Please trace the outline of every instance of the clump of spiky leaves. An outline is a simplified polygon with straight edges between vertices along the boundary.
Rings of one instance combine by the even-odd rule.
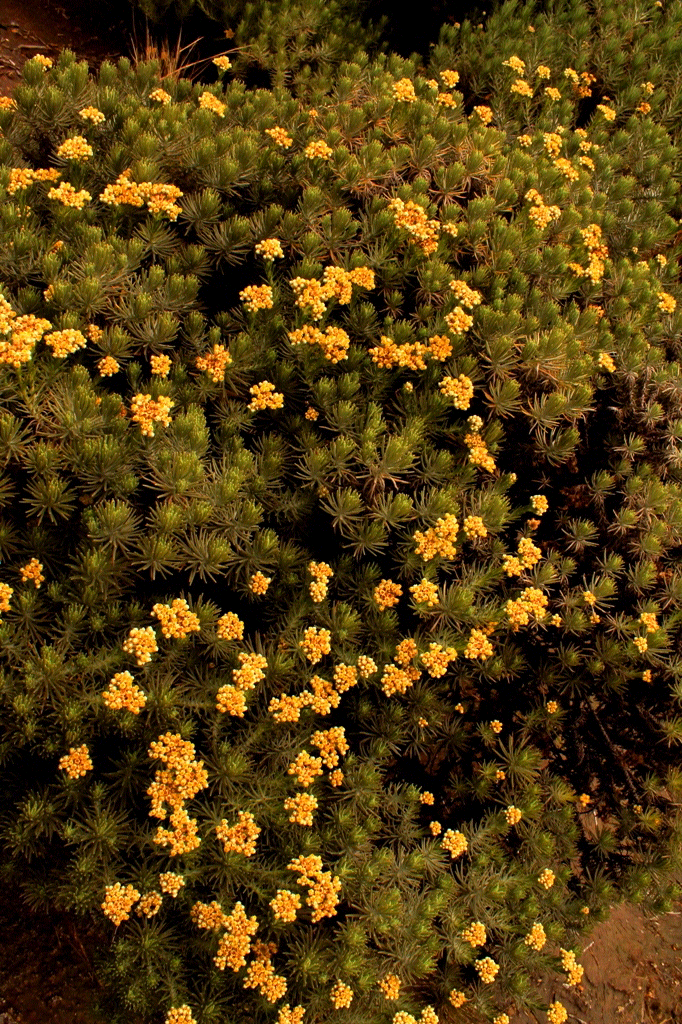
[[[49,73],[32,60],[3,125],[0,272],[5,296],[2,380],[3,709],[4,837],[30,903],[73,908],[120,921],[108,971],[124,1006],[153,1021],[166,1007],[189,1005],[197,1021],[287,1019],[283,1004],[304,1006],[310,1018],[384,1021],[434,1005],[442,1020],[455,1019],[456,991],[485,1016],[532,1000],[531,978],[620,892],[666,902],[665,870],[677,841],[680,780],[669,758],[677,737],[680,512],[676,343],[676,151],[649,111],[633,112],[624,137],[602,109],[578,125],[583,106],[549,45],[544,62],[566,99],[540,92],[527,107],[513,65],[499,101],[457,87],[458,58],[441,47],[424,74],[398,58],[345,67],[333,86],[312,83],[315,107],[285,91],[158,81],[156,66],[104,65],[95,81],[66,53]],[[401,980],[399,1001],[388,1001],[378,982],[392,973]]]

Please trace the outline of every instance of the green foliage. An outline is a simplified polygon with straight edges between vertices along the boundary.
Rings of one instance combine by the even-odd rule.
[[[12,109],[0,110],[0,280],[0,544],[2,593],[0,702],[4,871],[32,906],[61,908],[120,921],[101,970],[115,994],[106,1019],[156,1021],[186,1003],[197,1022],[290,1021],[281,1005],[305,1006],[305,1020],[386,1021],[433,1006],[442,1021],[457,1020],[453,990],[486,1019],[534,1003],[532,980],[620,895],[665,907],[679,858],[680,618],[682,392],[679,363],[679,12],[617,5],[589,12],[578,2],[535,15],[511,2],[480,28],[446,26],[426,68],[393,55],[341,65],[262,47],[275,87],[251,88],[246,64],[210,85],[160,75],[157,63],[104,65],[95,79],[66,51],[51,71],[29,60]],[[258,922],[248,968],[216,965],[238,901]],[[339,746],[306,779],[290,767],[303,750],[314,759],[335,738]],[[281,888],[301,897],[294,922],[275,916],[271,902]],[[117,918],[111,899],[114,884],[132,885],[138,898]],[[150,659],[135,653],[130,630],[155,631]],[[388,1001],[376,983],[390,973],[402,981],[399,1001]],[[351,1005],[335,1011],[330,997],[337,980],[353,989]],[[165,872],[181,873],[185,886],[157,901]],[[475,921],[485,926],[485,944],[475,948],[461,935]],[[291,866],[296,857],[320,857],[307,882]],[[254,850],[239,844],[239,814],[252,824]],[[489,956],[500,969],[486,984],[475,962]],[[525,941],[537,922],[548,936],[542,950]],[[269,958],[287,993],[267,984]],[[129,689],[118,710],[112,679]]]

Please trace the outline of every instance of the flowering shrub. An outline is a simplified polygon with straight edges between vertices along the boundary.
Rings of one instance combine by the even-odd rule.
[[[593,63],[565,69],[559,27],[541,19],[511,53],[521,14],[505,8],[488,23],[494,61],[470,24],[446,29],[426,68],[394,56],[342,67],[332,87],[323,75],[292,91],[249,89],[225,67],[220,85],[159,78],[157,65],[104,64],[95,79],[67,52],[53,66],[29,60],[13,104],[0,107],[0,496],[0,634],[5,870],[32,905],[68,908],[112,923],[112,950],[102,971],[119,1001],[106,1004],[109,1020],[277,1021],[446,1022],[459,1005],[501,1022],[532,1000],[532,979],[543,966],[579,983],[578,934],[621,893],[665,909],[672,892],[665,875],[679,845],[679,639],[682,533],[677,255],[677,143],[666,134],[667,107],[647,88],[649,112],[634,107],[628,74],[588,95],[613,68],[597,35]],[[607,88],[612,121],[595,105]]]

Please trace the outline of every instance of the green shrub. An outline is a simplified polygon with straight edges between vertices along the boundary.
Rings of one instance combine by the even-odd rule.
[[[677,295],[679,155],[665,127],[678,99],[673,31],[665,67],[643,69],[635,99],[627,64],[611,73],[609,104],[582,72],[597,75],[587,56],[566,78],[560,18],[543,17],[521,38],[522,12],[511,3],[491,18],[488,30],[446,29],[427,69],[393,56],[343,66],[333,79],[323,70],[291,91],[159,79],[157,65],[103,64],[96,79],[66,51],[52,71],[30,60],[12,109],[2,111],[0,448],[4,874],[34,907],[70,909],[118,923],[102,971],[119,1003],[106,1003],[107,1020],[230,1022],[318,1020],[405,1024],[456,1021],[473,1009],[490,1021],[534,1001],[532,978],[547,967],[568,973],[579,933],[623,894],[664,910],[674,891],[667,879],[679,860],[680,618],[680,385]],[[377,984],[393,974],[402,982],[397,1002]]]

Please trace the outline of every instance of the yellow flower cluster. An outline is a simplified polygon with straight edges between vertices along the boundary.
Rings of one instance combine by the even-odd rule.
[[[335,727],[327,730],[317,731],[311,736],[310,743],[319,750],[322,761],[327,768],[336,768],[339,764],[339,756],[347,753],[349,749],[345,736],[345,731],[343,727]]]
[[[489,472],[493,472],[496,467],[493,456],[489,452],[485,441],[478,432],[473,432],[465,435],[464,441],[469,449],[469,460],[474,466],[479,466]]]
[[[284,404],[284,398],[283,394],[276,391],[274,383],[264,380],[250,387],[249,391],[252,396],[251,400],[248,405],[248,409],[252,411],[258,411],[266,409],[275,409],[282,408]]]
[[[395,660],[398,664],[404,667],[408,665],[419,654],[418,646],[413,638],[407,637],[400,642],[396,647]]]
[[[334,574],[330,566],[324,562],[311,561],[308,566],[308,570],[314,580],[309,585],[309,592],[314,603],[320,603],[327,596],[328,588],[328,581]]]
[[[119,882],[105,887],[105,898],[101,905],[104,914],[117,926],[130,917],[130,911],[140,897],[139,891],[129,884],[124,887]]]
[[[377,983],[383,994],[385,999],[389,1001],[393,1001],[398,999],[400,994],[401,980],[397,975],[391,973],[386,975],[381,979]]]
[[[460,78],[459,73],[455,70],[447,69],[440,72],[440,76],[447,88],[454,88],[458,83]]]
[[[464,657],[471,659],[480,658],[484,659],[490,657],[493,653],[493,648],[485,633],[477,629],[472,629],[467,644],[463,653]]]
[[[42,573],[43,568],[43,564],[34,557],[25,565],[21,567],[19,571],[23,582],[27,582],[29,579],[33,581],[36,589],[40,588],[41,584],[45,581],[45,577]]]
[[[166,427],[171,424],[170,410],[175,403],[171,398],[162,395],[156,401],[150,394],[139,393],[133,396],[130,408],[132,421],[139,424],[143,436],[153,437],[155,432],[154,424],[159,423]]]
[[[0,340],[0,362],[18,367],[32,358],[34,346],[52,326],[48,320],[36,317],[32,314],[18,316],[6,300],[0,295],[0,334],[11,335],[9,340]]]
[[[7,188],[8,194],[12,195],[19,191],[27,188],[35,181],[57,181],[60,177],[60,173],[58,169],[54,168],[38,169],[22,168],[12,168],[9,172],[9,180]]]
[[[14,591],[12,587],[4,583],[0,583],[0,613],[6,612],[10,610],[10,598]]]
[[[445,315],[445,320],[450,330],[456,334],[464,333],[473,326],[474,319],[472,315],[466,313],[461,306],[457,306],[454,311]]]
[[[210,92],[208,91],[203,91],[199,97],[198,102],[200,108],[204,109],[216,114],[220,117],[224,117],[225,113],[226,105]]]
[[[450,376],[444,377],[439,383],[439,390],[443,395],[452,399],[454,408],[463,410],[469,408],[474,392],[473,384],[469,377],[461,373],[457,379]]]
[[[234,717],[243,717],[246,710],[246,703],[245,692],[254,688],[256,684],[266,676],[263,670],[267,667],[267,659],[263,656],[255,653],[239,652],[238,657],[242,668],[232,670],[233,684],[227,684],[220,687],[216,695],[216,709],[223,713],[227,713]],[[233,632],[237,628],[234,623]]]
[[[0,96],[0,110],[10,110],[16,108],[16,103],[11,97],[5,96]]]
[[[48,198],[57,200],[66,206],[78,209],[82,209],[86,202],[90,201],[92,198],[91,194],[86,190],[76,190],[70,183],[62,181],[57,187],[50,188],[47,194]]]
[[[563,143],[563,140],[561,135],[557,133],[545,132],[543,135],[543,141],[545,149],[550,157],[558,157]]]
[[[544,928],[541,924],[536,922],[529,933],[524,937],[524,943],[536,951],[541,951],[545,946],[547,937]]]
[[[272,581],[272,577],[267,577],[260,571],[258,571],[249,577],[249,588],[254,594],[261,595],[266,593],[270,584]]]
[[[504,814],[507,824],[512,826],[518,824],[522,817],[522,811],[513,805],[510,805],[505,809]]]
[[[170,371],[172,364],[170,357],[164,354],[159,355],[152,355],[150,358],[151,374],[157,376],[166,378]]]
[[[141,710],[146,704],[147,698],[143,691],[135,684],[133,676],[127,670],[115,674],[110,681],[108,688],[102,692],[102,698],[105,705],[112,710],[128,710],[134,714],[139,714]]]
[[[373,594],[374,600],[381,612],[398,604],[399,599],[403,592],[402,588],[399,584],[387,579],[382,579],[378,585],[374,588]]]
[[[274,1003],[285,994],[287,987],[286,979],[282,976],[276,974],[271,961],[271,953],[276,950],[276,946],[259,942],[255,942],[253,947],[254,959],[248,967],[243,985],[244,989],[255,988],[270,1002]]]
[[[217,383],[223,381],[226,367],[232,363],[232,357],[225,346],[215,343],[212,352],[207,353],[203,356],[197,357],[195,364],[198,369],[206,372],[213,381]]]
[[[548,499],[543,495],[537,495],[532,495],[530,499],[532,507],[535,513],[539,515],[545,514],[549,507]]]
[[[334,668],[334,685],[338,694],[342,694],[357,684],[358,680],[358,671],[355,666],[339,663]]]
[[[527,587],[519,598],[506,601],[506,613],[512,625],[513,631],[517,631],[520,627],[528,624],[531,618],[540,619],[547,613],[548,598],[537,588]]]
[[[221,616],[218,620],[216,626],[216,634],[220,639],[229,640],[239,640],[243,639],[244,631],[244,624],[235,613],[229,612]]]
[[[557,206],[549,206],[545,205],[542,195],[535,189],[530,189],[524,196],[531,204],[529,215],[535,226],[540,230],[544,229],[551,221],[559,218],[561,214],[561,209]]]
[[[185,885],[185,881],[182,875],[172,872],[167,872],[159,874],[159,886],[162,892],[176,898],[181,888]]]
[[[281,243],[277,238],[269,238],[258,242],[255,246],[255,250],[256,254],[262,256],[264,260],[272,262],[277,258],[282,258],[284,254]]]
[[[196,1020],[193,1016],[190,1008],[186,1003],[181,1006],[169,1009],[168,1013],[166,1017],[165,1024],[196,1024]]]
[[[558,158],[553,161],[553,166],[569,180],[571,181],[578,180],[579,176],[579,172],[571,163],[567,158]]]
[[[507,554],[503,554],[503,566],[508,576],[521,575],[524,569],[531,568],[539,561],[542,556],[541,549],[534,544],[531,539],[523,537],[519,542],[517,549],[517,554],[514,556]]]
[[[287,774],[292,775],[296,775],[296,783],[306,789],[313,783],[316,777],[323,774],[321,758],[317,758],[310,755],[307,751],[303,750],[297,756],[295,760],[291,762],[287,770]]]
[[[557,101],[561,98],[561,93],[557,88],[553,87],[546,87],[545,94],[549,96],[550,99]]]
[[[463,528],[468,538],[484,538],[489,535],[482,518],[476,515],[470,515],[465,518],[463,522]]]
[[[423,1009],[419,1019],[419,1024],[439,1024],[439,1018],[432,1006],[428,1006]],[[411,1014],[405,1011],[400,1011],[393,1016],[392,1024],[418,1024],[416,1018]]]
[[[224,72],[230,69],[232,66],[231,62],[229,58],[223,55],[218,57],[214,58],[212,62],[220,71]]]
[[[166,91],[161,88],[155,88],[150,92],[149,97],[150,100],[166,105],[171,102],[171,95]]]
[[[599,367],[609,372],[615,372],[616,368],[615,362],[610,354],[606,352],[600,352],[597,361]]]
[[[209,905],[199,901],[192,906],[190,913],[190,917],[194,924],[198,927],[205,930],[217,930],[225,925],[226,916],[220,905],[217,901],[212,901]]]
[[[120,365],[118,361],[112,356],[106,356],[97,361],[97,367],[99,372],[102,377],[113,375],[119,371]]]
[[[598,104],[597,109],[601,111],[607,121],[611,122],[615,120],[616,114],[615,110],[611,107],[605,104]]]
[[[305,1013],[305,1007],[299,1006],[292,1009],[289,1004],[285,1004],[279,1011],[276,1024],[302,1024]]]
[[[502,1012],[494,1018],[492,1024],[511,1024],[510,1018],[508,1014],[504,1012]]]
[[[463,280],[451,280],[448,285],[454,293],[457,299],[465,306],[472,308],[482,302],[482,296],[480,292],[471,288]]]
[[[450,662],[454,661],[457,657],[457,650],[453,647],[443,647],[440,643],[432,642],[429,646],[429,651],[422,654],[421,659],[422,664],[431,678],[440,678],[447,672]]]
[[[594,223],[579,232],[589,253],[589,260],[587,269],[580,272],[589,278],[595,284],[603,278],[604,270],[604,262],[608,255],[608,247],[601,242],[602,230],[600,226]],[[572,270],[576,265],[571,265]]]
[[[646,612],[642,612],[639,617],[639,622],[643,624],[646,628],[647,633],[652,633],[657,631],[659,627],[655,613]]]
[[[299,793],[292,797],[286,798],[284,802],[284,809],[291,812],[289,817],[289,821],[303,826],[312,826],[313,822],[313,812],[317,809],[318,805],[317,799],[314,795],[306,793]]]
[[[437,556],[448,559],[453,559],[456,555],[455,541],[459,527],[455,514],[447,513],[444,517],[440,517],[436,522],[435,526],[428,529],[424,532],[416,531],[412,538],[417,542],[416,553],[420,555],[425,562],[431,561]]]
[[[242,902],[237,902],[231,914],[224,917],[223,922],[226,932],[220,939],[216,956],[214,958],[215,965],[221,970],[229,967],[236,972],[246,965],[246,957],[251,950],[251,937],[258,930],[258,922],[255,916],[247,917]]]
[[[55,358],[63,358],[70,354],[87,345],[87,340],[81,331],[73,329],[65,329],[45,334],[44,339],[45,343],[52,349],[52,353]]]
[[[491,720],[490,726],[493,732],[497,734],[501,732],[503,727],[502,723],[498,720]]]
[[[123,650],[136,658],[139,667],[151,661],[152,654],[158,652],[158,647],[156,641],[156,635],[152,627],[143,628],[135,627],[130,630],[128,638],[123,642]]]
[[[396,100],[403,102],[411,103],[415,102],[417,98],[412,81],[408,78],[404,77],[393,83],[393,95]]]
[[[401,668],[393,664],[387,664],[384,669],[381,679],[381,684],[382,690],[386,696],[393,696],[396,694],[404,694],[414,683],[420,676],[419,670],[413,667]]]
[[[271,285],[251,285],[247,286],[239,292],[239,298],[245,305],[248,311],[254,313],[261,309],[269,309],[273,308],[273,291]]]
[[[90,105],[81,109],[79,112],[81,119],[88,121],[94,125],[102,123],[105,121],[105,117],[104,113],[94,106]]]
[[[460,990],[452,990],[449,995],[449,1001],[454,1008],[459,1008],[467,1002],[466,994]]]
[[[327,145],[327,143],[322,140],[317,140],[308,144],[304,150],[304,155],[310,159],[318,158],[326,161],[329,160],[333,152],[332,148]]]
[[[633,641],[634,645],[636,646],[640,653],[644,653],[648,648],[648,643],[645,637],[635,637]]]
[[[301,647],[308,661],[314,664],[318,663],[321,659],[323,655],[329,654],[331,650],[331,634],[329,630],[312,626],[305,629]]]
[[[321,349],[327,360],[334,364],[346,359],[350,342],[350,338],[346,331],[341,328],[333,326],[327,327],[324,332],[310,325],[305,325],[301,328],[288,332],[289,341],[292,345],[307,344],[318,345]],[[325,308],[323,302],[320,308],[323,313]],[[311,417],[306,413],[307,418],[317,418],[317,414]],[[305,279],[294,279],[298,281]]]
[[[160,893],[152,891],[146,894],[141,898],[138,906],[135,912],[140,916],[150,918],[156,915],[160,910],[162,903],[162,897]]]
[[[284,129],[276,125],[275,127],[265,130],[265,134],[269,135],[276,144],[285,149],[290,148],[293,143],[293,140]]]
[[[526,64],[522,59],[515,55],[502,62],[502,66],[506,66],[510,68],[520,75],[525,75],[526,71]]]
[[[478,973],[481,980],[484,984],[492,984],[494,981],[500,968],[496,962],[489,957],[485,957],[474,961],[475,968]]]
[[[494,116],[491,108],[485,105],[478,105],[473,107],[473,111],[480,119],[484,125],[490,124]]]
[[[396,226],[407,230],[413,237],[419,246],[426,255],[432,254],[437,248],[440,226],[438,221],[434,219],[429,219],[424,209],[412,200],[405,202],[398,198],[394,198],[389,202],[388,207],[393,213]]]
[[[674,297],[668,293],[663,291],[658,293],[657,298],[659,299],[658,307],[662,312],[671,313],[676,309],[676,301]]]
[[[452,344],[448,337],[444,335],[435,335],[429,338],[425,353],[440,362],[444,362],[451,356],[453,348]]]
[[[548,1008],[547,1013],[547,1024],[564,1024],[568,1018],[568,1014],[563,1004],[558,1001],[554,1001]]]
[[[431,354],[430,348],[422,343],[417,342],[398,345],[392,338],[385,336],[381,336],[379,345],[370,348],[368,352],[373,362],[381,368],[391,368],[395,366],[406,367],[412,370],[422,370],[426,369],[425,357]]]
[[[353,992],[351,988],[338,979],[330,991],[330,999],[335,1009],[345,1008],[350,1006],[353,999]]]
[[[190,611],[187,601],[176,597],[169,606],[157,602],[152,608],[151,615],[157,618],[161,624],[161,631],[164,637],[171,638],[185,638],[189,633],[199,631],[201,627],[199,619],[195,613]]]
[[[459,831],[447,829],[441,841],[441,847],[451,853],[451,858],[455,859],[467,851],[468,847],[468,843],[465,836]]]
[[[68,753],[60,758],[58,767],[66,772],[70,778],[78,778],[86,775],[88,771],[93,769],[93,764],[90,757],[87,745],[83,744],[77,748],[71,747]]]
[[[485,925],[479,921],[475,921],[463,930],[461,934],[463,941],[468,942],[473,948],[485,945],[487,939],[487,935]]]
[[[550,868],[544,868],[538,877],[539,884],[546,889],[550,889],[554,884],[556,877],[555,873]]]
[[[320,857],[315,855],[297,857],[288,864],[289,869],[299,874],[298,884],[308,888],[306,902],[313,910],[311,917],[312,922],[316,923],[325,917],[331,917],[335,916],[342,884],[341,879],[328,872],[322,871],[322,862]]]
[[[305,412],[305,419],[311,421],[316,421],[319,417],[319,411],[308,405]]]
[[[357,670],[361,678],[368,678],[377,671],[377,664],[371,657],[364,655],[360,655],[357,660]]]
[[[175,221],[181,211],[181,207],[177,205],[176,200],[182,197],[184,193],[176,186],[168,184],[148,182],[134,183],[131,179],[132,172],[129,167],[120,174],[115,183],[107,185],[99,197],[100,201],[110,205],[130,205],[136,207],[141,207],[146,203],[150,212],[154,214],[159,213],[166,215],[171,221]]]
[[[516,93],[523,96],[529,97],[533,97],[533,89],[525,79],[519,78],[511,85],[510,90],[511,93]]]
[[[147,791],[151,804],[149,815],[165,821],[169,813],[164,805],[171,807],[170,818],[171,829],[158,827],[153,842],[163,846],[170,846],[170,855],[175,856],[190,852],[198,847],[201,841],[197,834],[197,821],[189,817],[184,807],[185,801],[192,799],[197,793],[208,786],[208,776],[202,761],[196,761],[194,745],[177,734],[167,732],[151,743],[148,751],[150,758],[161,760],[166,765],[165,769],[157,769],[154,779]]]
[[[433,607],[437,605],[438,601],[438,590],[436,584],[422,577],[421,582],[410,587],[409,589],[415,602],[427,604],[428,607]]]
[[[560,951],[563,970],[567,973],[567,985],[572,987],[580,984],[584,974],[584,968],[577,961],[575,952],[561,948]]]
[[[221,824],[216,827],[216,834],[223,844],[224,851],[228,853],[232,852],[242,854],[247,857],[252,857],[256,849],[256,841],[262,829],[256,825],[254,815],[246,811],[239,811],[237,824],[229,826],[226,819],[222,819]]]
[[[275,897],[270,902],[270,907],[272,908],[275,919],[290,923],[296,920],[297,911],[301,909],[301,899],[299,895],[288,890],[284,889],[278,889]]]
[[[76,160],[76,161],[87,160],[92,157],[94,152],[92,147],[84,136],[74,136],[65,140],[57,149],[56,154],[57,158]]]

